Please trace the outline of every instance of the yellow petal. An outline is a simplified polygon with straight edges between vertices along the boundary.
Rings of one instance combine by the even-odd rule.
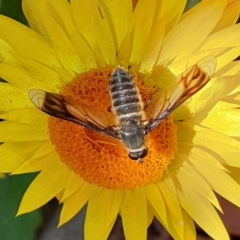
[[[105,16],[108,20],[108,22],[112,32],[115,44],[116,52],[117,52],[123,39],[124,38],[126,33],[127,33],[131,18],[132,18],[132,5],[131,1],[127,0],[118,0],[112,1],[104,0],[100,0],[100,3],[104,11]]]
[[[14,110],[19,109],[32,107],[32,104],[26,92],[23,91],[9,84],[0,82],[0,111],[1,111],[5,112]]]
[[[82,66],[82,62],[78,55],[76,53],[73,45],[67,34],[61,26],[58,20],[54,18],[54,15],[52,14],[52,10],[49,5],[49,1],[38,1],[38,6],[40,13],[41,20],[43,27],[49,38],[56,53],[64,68],[70,71],[81,73],[83,70]],[[59,2],[61,6],[60,8],[62,8],[63,3],[65,3],[64,5],[66,13],[69,12],[69,4],[67,1],[59,0]],[[60,18],[62,17],[60,16],[56,16]],[[66,18],[67,22],[68,18]],[[61,39],[61,41],[58,40]]]
[[[168,33],[164,39],[164,42],[162,50],[158,63],[161,63],[169,59],[174,59],[174,61],[180,60],[181,58],[189,56],[192,52],[199,48],[206,38],[210,33],[220,18],[224,9],[226,2],[225,0],[213,0],[209,1],[203,1],[190,10],[189,9],[188,14],[179,24],[175,26],[173,30]],[[207,24],[202,24],[207,20]],[[197,31],[195,30],[197,25]]]
[[[105,66],[105,64],[109,65],[114,64],[116,56],[116,51],[114,41],[108,21],[104,11],[99,1],[95,0],[90,1],[86,0],[71,0],[71,6],[75,23],[79,34],[83,37],[90,46],[96,58],[97,64],[100,66]]]
[[[147,208],[147,212],[148,216],[146,217],[148,217],[147,222],[147,227],[149,227],[153,220],[154,216],[153,212],[152,211],[149,206],[148,204]]]
[[[60,89],[64,83],[66,79],[63,79],[61,74],[59,72],[59,68],[57,67],[53,67],[53,66],[50,68],[39,63],[23,57],[18,57],[18,59],[22,64],[22,68],[25,68],[32,79],[31,83],[28,83],[28,89],[26,88],[28,91],[30,87],[45,89],[49,91],[55,91]],[[68,81],[72,80],[72,78],[76,75],[70,74],[72,73],[68,71],[61,68],[60,69],[68,74]],[[13,82],[13,80],[16,86],[16,79],[15,82],[11,77],[11,79],[12,83]]]
[[[31,108],[29,109],[22,109],[9,112],[2,114],[0,114],[0,118],[8,121],[22,123],[30,124],[39,126],[47,128],[47,121],[48,117],[46,114],[42,114],[38,109]]]
[[[83,182],[82,178],[81,180],[80,177],[80,176],[75,174],[75,173],[72,172],[69,177],[68,182],[64,191],[63,195],[61,199],[61,201],[64,201],[66,199],[75,192],[76,192]]]
[[[228,3],[224,12],[221,18],[218,23],[215,27],[212,32],[216,32],[222,29],[232,25],[238,20],[240,11],[240,4],[238,0],[229,2]]]
[[[19,54],[49,66],[53,65],[60,66],[57,58],[55,54],[48,41],[27,27],[11,19],[1,15],[0,18],[0,34],[2,39],[8,42],[9,45]]]
[[[205,42],[201,48],[201,50],[204,50],[218,48],[224,48],[237,46],[239,45],[240,31],[240,25],[234,25],[210,35],[206,40]],[[221,40],[221,41],[218,40],[222,39]],[[227,38],[225,37],[228,36]]]
[[[49,90],[48,85],[53,85],[51,81],[46,85],[46,82],[44,77],[42,76],[43,81],[40,81],[39,77],[36,76],[32,74],[28,71],[24,69],[23,68],[23,67],[14,66],[2,63],[0,66],[0,76],[9,83],[13,86],[14,86],[22,90],[27,91],[31,88],[35,88],[46,89],[47,86]],[[52,75],[50,76],[54,78],[54,74],[50,74]],[[54,85],[56,85],[56,81],[55,83]],[[49,76],[48,79],[49,81]]]
[[[41,140],[45,140],[49,139],[49,138],[46,126],[33,125],[22,123],[9,122],[3,121],[4,122],[0,122],[0,142],[17,142],[28,141]]]
[[[167,212],[165,204],[163,197],[158,188],[154,183],[154,185],[150,185],[145,188],[145,191],[146,197],[150,205],[150,208],[159,221],[162,223],[165,228],[168,228],[168,226]]]
[[[180,239],[183,239],[183,234],[184,229],[183,225],[184,225],[182,213],[180,205],[175,188],[171,181],[166,180],[158,184],[158,186],[164,197],[166,206],[168,210],[170,216],[169,217],[169,221],[171,221],[174,228],[178,235]]]
[[[195,225],[190,215],[186,213],[184,209],[182,209],[182,212],[184,224],[184,234],[183,239],[194,240],[196,239],[196,234]]]
[[[61,202],[62,197],[64,192],[64,190],[63,190],[59,192],[56,196],[57,201],[60,202]]]
[[[141,0],[143,1],[139,1],[134,11],[131,24],[129,27],[129,30],[124,39],[121,45],[118,53],[118,57],[117,57],[119,62],[134,63],[139,59],[139,55],[142,48],[149,35],[153,22],[152,23],[155,11],[156,1],[157,0]]]
[[[239,123],[240,115],[240,111],[237,109],[230,109],[228,110],[211,113],[201,122],[202,125],[221,133],[226,134],[230,136],[234,136],[236,137],[240,136],[240,121]],[[216,119],[218,122],[218,124],[216,124]]]
[[[240,46],[238,46],[233,48],[232,48],[227,51],[225,50],[227,49],[222,49],[221,54],[218,54],[217,60],[217,64],[216,73],[224,67],[227,66],[225,65],[236,59],[239,55],[240,50]]]
[[[239,167],[235,167],[227,166],[227,168],[229,172],[231,177],[239,184],[240,184],[240,171]]]
[[[190,179],[186,178],[182,175],[177,175],[175,180],[173,181],[181,183],[180,184],[178,191],[180,202],[182,206],[198,225],[212,237],[215,239],[229,239],[227,232],[221,220],[213,206],[211,204],[203,195],[196,191],[193,191],[192,186],[189,182]]]
[[[174,232],[175,234],[176,235],[171,235],[175,238],[173,239],[177,239],[186,240],[184,239],[194,240],[196,239],[196,235],[195,226],[193,222],[192,217],[188,215],[182,207],[181,206],[181,211],[182,221],[179,221],[178,224],[179,225],[178,228],[182,227],[183,228],[182,235],[179,235],[178,233],[177,237],[175,232],[176,230],[174,225],[176,225],[176,223],[171,223],[172,221],[171,217],[169,215],[169,225],[170,225],[168,230],[170,233]],[[164,181],[164,182],[166,186],[172,194],[177,197],[178,204],[180,204],[178,197],[177,189],[176,188],[174,183],[171,178],[167,180]],[[169,206],[169,211],[173,211],[175,210],[176,205],[170,210],[170,203]],[[167,196],[166,198],[166,202],[168,200]],[[174,229],[174,231],[171,231],[171,229]]]
[[[240,206],[240,185],[235,182],[227,173],[211,165],[203,164],[201,160],[199,158],[190,156],[191,163],[193,164],[196,170],[197,171],[204,176],[204,177],[208,182],[214,191],[218,193],[225,198],[231,202],[238,206]]]
[[[47,154],[52,153],[54,151],[54,147],[51,142],[51,140],[46,140],[48,141],[45,141],[43,145],[32,155],[31,159],[35,159],[41,157],[42,157]]]
[[[62,43],[61,42],[61,46],[59,42],[58,36],[55,36],[55,32],[53,33],[49,27],[47,23],[45,27],[48,34],[54,45],[58,46],[60,48],[56,50],[58,51],[63,50],[62,54],[64,55],[65,51],[68,52],[71,44],[71,51],[75,53],[78,57],[79,64],[78,68],[78,73],[91,69],[96,67],[96,62],[95,57],[87,42],[78,34],[75,24],[72,17],[71,6],[68,1],[62,0],[57,0],[53,1],[40,2],[41,3],[39,6],[41,12],[43,8],[47,11],[43,13],[43,23],[45,22],[45,18],[46,12],[55,16],[48,21],[52,22],[52,27],[59,25],[59,34],[68,42]],[[68,61],[64,59],[64,58],[60,60],[64,63]],[[64,19],[64,21],[61,20]],[[67,46],[64,45],[67,44]]]
[[[187,179],[191,179],[192,190],[197,192],[199,193],[209,201],[221,212],[222,212],[221,206],[220,206],[218,201],[212,189],[206,180],[200,175],[194,169],[188,162],[184,162],[182,167],[178,176],[181,175],[182,179],[184,177]]]
[[[158,2],[161,2],[161,8],[160,6],[161,11],[161,15],[159,16],[162,16],[166,14],[168,18],[168,24],[166,28],[166,33],[167,33],[172,29],[176,26],[175,25],[179,22],[179,20],[182,16],[182,14],[186,5],[187,0],[174,0],[170,1],[166,0],[163,0]]]
[[[240,146],[240,142],[239,141],[235,139],[220,133],[215,132],[207,130],[202,130],[204,131],[199,131],[195,136],[193,140],[193,144],[195,145],[195,144],[199,146],[204,147],[205,151],[209,152],[210,153],[214,153],[217,160],[223,164],[226,164],[231,166],[240,168],[240,162],[238,158]]]
[[[23,12],[27,20],[30,27],[35,31],[46,37],[47,36],[40,23],[39,14],[39,10],[38,8],[35,0],[22,0],[22,6]]]
[[[44,142],[39,148],[27,161],[22,164],[17,168],[16,168],[12,174],[20,174],[26,172],[35,172],[40,171],[46,168],[50,168],[56,165],[58,165],[59,161],[59,157],[57,153],[55,152],[54,147],[49,139],[48,141],[44,141]]]
[[[115,61],[117,53],[115,47],[113,36],[108,22],[103,9],[102,10],[101,4],[99,4],[93,8],[93,19],[95,39],[95,44],[94,53],[99,52],[101,55],[106,65],[111,65],[115,63]],[[98,62],[100,66],[102,65],[100,57],[99,56]]]
[[[240,61],[236,61],[238,60],[234,61],[230,63],[225,66],[219,71],[216,73],[215,74],[216,78],[217,77],[223,76],[234,75],[238,73],[239,75],[240,67]]]
[[[17,56],[17,52],[10,46],[9,45],[8,43],[1,38],[0,39],[0,57],[1,63],[11,63],[11,65],[19,66],[20,65],[16,57]]]
[[[140,51],[136,64],[139,65],[139,71],[142,72],[151,72],[152,69],[156,62],[159,57],[160,52],[161,54],[162,41],[164,37],[165,32],[167,23],[167,21],[166,17],[162,17],[153,27],[153,28],[149,34],[149,35],[141,50]]]
[[[191,112],[199,113],[199,115],[195,120],[195,121],[199,121],[200,124],[201,120],[205,118],[205,116],[201,116],[201,114],[205,112],[206,113],[210,112],[218,103],[222,104],[217,101],[221,100],[228,95],[235,89],[236,89],[239,84],[239,80],[238,76],[224,76],[213,80],[211,85],[208,86],[198,93],[191,99],[193,101],[187,106],[190,107]],[[219,109],[215,108],[219,111],[221,110]]]
[[[93,194],[98,192],[100,188],[94,185],[90,185],[80,178],[79,177],[78,182],[79,188],[72,194],[67,198],[63,200],[63,206],[59,222],[59,226],[60,226],[69,220],[79,212],[80,210],[86,203],[91,197]]]
[[[227,169],[220,163],[215,159],[214,155],[210,153],[210,154],[203,149],[197,147],[193,147],[191,150],[191,154],[189,154],[195,158],[201,159],[201,164],[208,166],[213,166],[211,167],[217,168],[221,170],[227,171]]]
[[[27,190],[24,195],[20,206],[17,215],[18,215],[32,211],[40,207],[46,203],[54,197],[65,188],[66,184],[66,179],[68,179],[69,175],[69,171],[65,165],[58,163],[60,164],[56,166],[56,165],[50,168],[45,169],[36,177]]]
[[[123,199],[123,191],[117,191],[105,189],[102,189],[100,192],[96,193],[92,196],[88,202],[87,210],[84,229],[85,240],[92,240],[107,239],[114,224],[118,215],[119,210]]]
[[[191,97],[191,100],[187,101],[175,111],[174,111],[173,115],[175,120],[185,119],[185,123],[190,123],[194,126],[195,124],[199,124],[206,118],[208,113],[211,112],[212,114],[216,113],[220,111],[228,110],[232,108],[238,108],[238,103],[231,99],[235,96],[230,95],[232,91],[238,88],[239,82],[239,75],[235,75],[233,76],[225,76],[214,79],[211,80],[208,85]],[[194,116],[194,120],[189,118]],[[229,95],[229,99],[226,98],[227,95]],[[231,70],[234,71],[234,69]]]
[[[9,173],[13,171],[23,163],[29,159],[41,146],[43,143],[43,141],[33,141],[29,142],[19,142],[15,143],[11,142],[5,143],[0,145],[0,157],[1,155],[0,162],[0,172],[4,172]]]
[[[74,21],[78,32],[86,41],[92,50],[94,47],[96,43],[94,32],[93,19],[93,7],[97,5],[97,1],[81,0],[71,0],[71,4],[70,5]]]
[[[60,161],[59,157],[54,150],[50,153],[46,154],[43,156],[36,158],[31,158],[23,163],[12,172],[12,174],[21,174],[25,173],[36,172],[49,168],[56,166],[59,162]]]
[[[131,239],[146,240],[147,236],[147,206],[146,197],[142,189],[136,189],[126,192],[122,203],[120,212],[121,212],[123,226],[125,238],[127,239]]]

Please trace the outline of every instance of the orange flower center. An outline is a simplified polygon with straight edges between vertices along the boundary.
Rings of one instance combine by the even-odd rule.
[[[50,138],[54,146],[62,161],[73,171],[89,183],[111,189],[131,189],[148,185],[161,179],[163,173],[167,168],[174,156],[177,146],[176,125],[171,117],[166,118],[159,126],[146,136],[146,144],[149,149],[148,155],[144,159],[143,163],[132,160],[128,157],[128,152],[120,141],[111,137],[70,122],[50,117],[49,118],[49,130]],[[108,92],[108,83],[112,70],[114,69],[110,68],[99,69],[91,70],[77,76],[62,88],[61,94],[72,98],[80,102],[94,107],[106,112],[111,105],[110,96]],[[143,102],[147,102],[151,94],[154,90],[143,84],[140,75],[133,74],[134,80],[140,92]]]

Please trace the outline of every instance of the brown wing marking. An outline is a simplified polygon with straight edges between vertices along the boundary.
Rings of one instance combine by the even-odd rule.
[[[150,105],[146,109],[147,116],[149,120],[146,125],[146,134],[153,130],[160,122],[164,119],[173,111],[185,101],[196,93],[206,85],[209,81],[214,73],[216,66],[216,60],[213,56],[208,56],[199,61],[198,63],[189,68],[180,75],[164,89],[155,93],[152,97]]]
[[[114,115],[106,111],[102,111],[95,107],[85,105],[78,102],[70,98],[63,96],[59,94],[52,93],[37,89],[33,89],[29,91],[29,96],[31,100],[37,108],[51,116],[55,117],[76,123],[87,128],[98,131],[111,136],[115,138],[119,139],[118,131],[114,125]]]

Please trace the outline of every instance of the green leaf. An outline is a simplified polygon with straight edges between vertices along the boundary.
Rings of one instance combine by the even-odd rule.
[[[9,17],[14,19],[26,25],[27,25],[27,22],[25,17],[22,11],[21,4],[22,1],[20,0],[1,0],[0,9],[0,14],[2,14]]]
[[[202,1],[200,0],[188,0],[186,5],[185,8],[184,12],[188,11],[190,9],[196,5],[200,2]]]
[[[17,175],[9,176],[4,179],[0,179],[0,239],[11,240],[30,240],[34,239],[34,237],[36,230],[41,223],[41,213],[39,209],[33,212],[16,217],[15,216],[17,212],[22,197],[24,193],[33,179],[35,178],[36,174],[25,174],[23,175]]]

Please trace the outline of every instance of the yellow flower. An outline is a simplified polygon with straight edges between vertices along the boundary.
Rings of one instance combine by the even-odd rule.
[[[0,142],[5,142],[0,147],[0,171],[14,174],[41,171],[26,191],[17,214],[29,212],[41,206],[55,196],[63,204],[59,226],[73,217],[88,202],[85,224],[85,240],[107,239],[118,213],[121,215],[126,239],[135,240],[145,240],[148,226],[154,215],[175,239],[195,239],[196,235],[193,220],[215,239],[228,239],[228,235],[215,209],[221,210],[214,191],[240,207],[239,167],[240,133],[239,89],[240,81],[240,61],[231,62],[238,57],[240,52],[240,25],[234,25],[239,15],[239,1],[213,0],[205,0],[184,14],[185,1],[151,0],[140,0],[132,6],[132,0],[70,0],[23,0],[23,9],[31,28],[26,27],[4,16],[0,16],[0,75],[7,83],[0,82],[0,118],[6,120],[0,123]],[[149,153],[142,164],[131,160],[120,141],[70,122],[50,117],[35,107],[29,98],[28,90],[37,89],[69,96],[88,105],[105,111],[111,104],[108,89],[108,82],[112,71],[118,66],[129,68],[140,91],[144,104],[152,95],[155,87],[163,89],[169,81],[174,79],[206,56],[216,57],[217,64],[214,76],[206,86],[186,101],[146,137]]]

